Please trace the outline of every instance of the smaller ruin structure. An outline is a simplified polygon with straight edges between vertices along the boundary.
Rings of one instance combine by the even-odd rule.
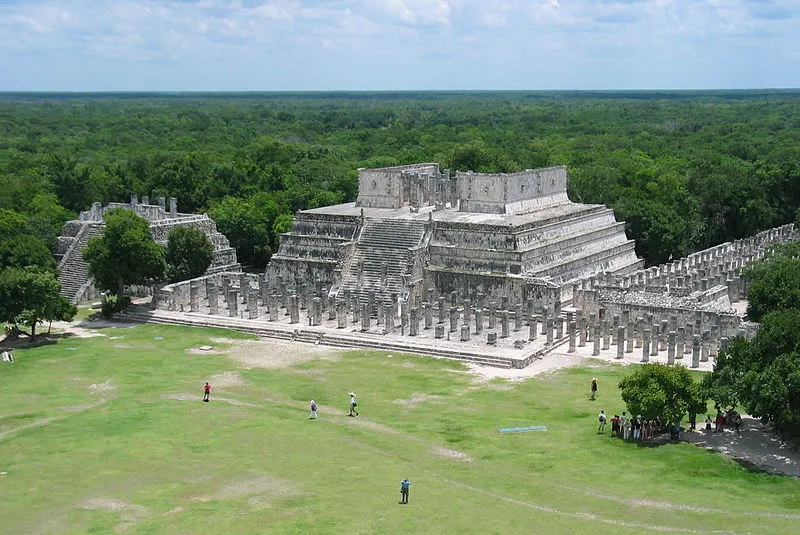
[[[148,221],[153,239],[162,246],[166,246],[169,233],[173,228],[180,226],[189,226],[201,229],[210,240],[214,248],[214,257],[207,273],[240,271],[241,267],[237,260],[236,253],[225,236],[218,231],[213,220],[207,214],[186,214],[177,212],[177,198],[169,198],[169,208],[165,197],[158,197],[158,204],[150,204],[148,196],[144,196],[140,202],[137,196],[131,196],[131,203],[111,203],[104,207],[99,201],[92,204],[91,210],[80,212],[79,219],[66,222],[58,241],[54,255],[58,263],[59,279],[62,284],[62,295],[74,302],[86,301],[98,297],[98,292],[88,274],[88,268],[82,253],[90,238],[102,235],[105,224],[104,216],[107,211],[116,208],[122,208],[131,210]]]

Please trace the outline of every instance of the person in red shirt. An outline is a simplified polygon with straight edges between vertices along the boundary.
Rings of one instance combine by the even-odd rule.
[[[209,402],[210,400],[210,394],[211,388],[210,384],[206,381],[204,388],[204,392],[203,401],[205,402]]]

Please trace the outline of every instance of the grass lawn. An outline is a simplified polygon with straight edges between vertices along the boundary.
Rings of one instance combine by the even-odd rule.
[[[616,385],[627,369],[598,363],[590,368],[570,369],[518,383],[496,381],[479,384],[456,362],[353,350],[338,359],[315,360],[284,369],[246,369],[223,354],[193,354],[186,350],[206,344],[223,347],[211,337],[246,338],[227,331],[158,326],[102,329],[106,337],[61,339],[58,343],[16,352],[17,363],[0,365],[0,473],[0,533],[256,534],[261,533],[567,533],[616,534],[652,532],[797,534],[800,521],[800,480],[750,472],[728,459],[684,443],[644,447],[596,433],[596,414],[603,408],[609,416],[623,409]],[[500,435],[496,428],[546,424],[548,431]],[[358,392],[361,417],[346,417],[348,391]],[[412,481],[409,506],[399,505],[399,482],[406,476]],[[218,375],[210,404],[200,402],[204,381]],[[590,377],[599,377],[598,401],[587,400]],[[320,419],[307,421],[309,399],[320,404]]]

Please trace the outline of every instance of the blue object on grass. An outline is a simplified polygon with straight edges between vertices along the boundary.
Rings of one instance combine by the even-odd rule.
[[[548,427],[541,425],[537,425],[535,426],[515,427],[503,428],[499,428],[497,432],[504,433],[522,432],[529,431],[546,431]]]
[[[156,336],[155,338],[154,336],[154,340],[159,341],[164,340],[164,337],[160,336]]]

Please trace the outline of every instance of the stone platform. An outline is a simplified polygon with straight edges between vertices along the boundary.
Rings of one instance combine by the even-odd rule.
[[[119,317],[130,320],[151,323],[207,327],[225,328],[269,338],[276,338],[353,349],[370,349],[403,352],[460,360],[480,365],[507,368],[524,368],[554,348],[567,344],[568,338],[553,329],[551,342],[547,343],[547,335],[542,333],[542,323],[536,324],[536,338],[529,341],[531,325],[527,325],[515,332],[513,325],[508,326],[508,337],[502,337],[501,321],[496,322],[497,329],[488,329],[488,320],[481,335],[475,334],[473,326],[468,340],[461,341],[462,329],[452,333],[444,323],[434,323],[430,329],[420,328],[415,336],[409,336],[398,321],[393,332],[387,332],[386,326],[377,326],[373,320],[371,329],[364,331],[362,321],[353,322],[351,314],[347,319],[344,328],[340,328],[338,319],[331,320],[325,319],[318,325],[311,325],[308,317],[295,323],[282,309],[275,321],[270,321],[265,309],[259,305],[258,317],[249,320],[249,312],[241,312],[239,316],[211,315],[208,307],[199,307],[197,312],[154,310],[142,305],[132,306]],[[494,346],[486,343],[489,337],[495,338]],[[443,338],[436,338],[437,325]]]

